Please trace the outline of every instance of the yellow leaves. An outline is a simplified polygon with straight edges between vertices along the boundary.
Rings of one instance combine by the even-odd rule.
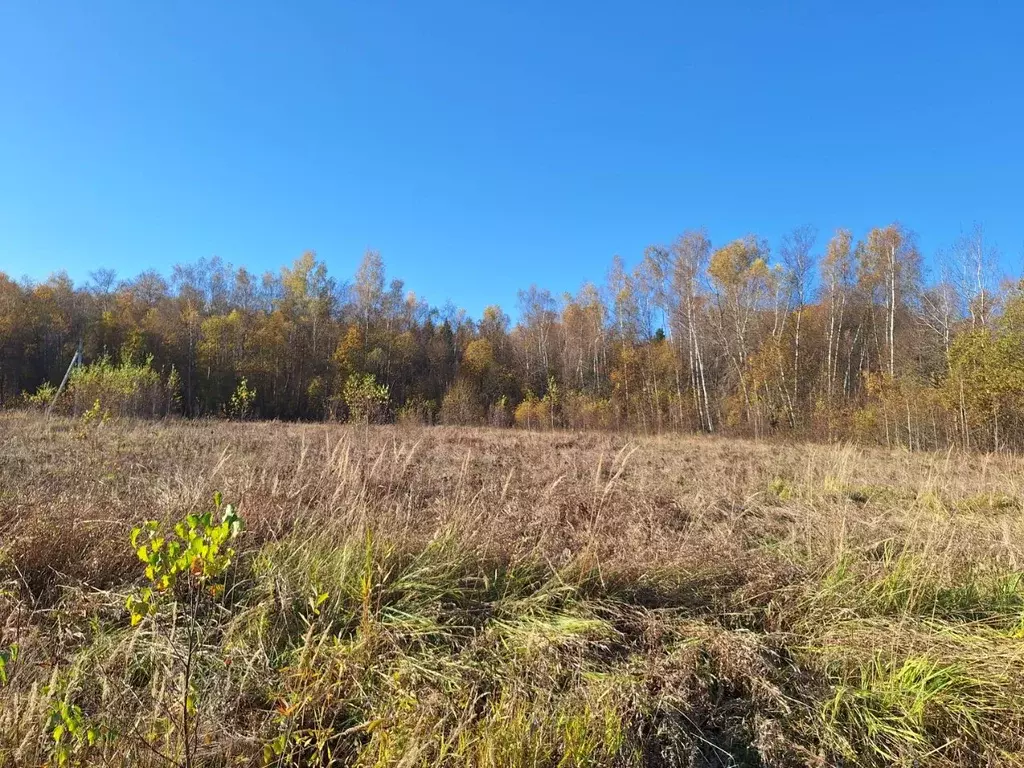
[[[773,278],[773,274],[767,262],[768,250],[767,244],[750,235],[745,238],[734,241],[714,252],[711,257],[708,268],[708,274],[717,285],[728,292],[738,292],[755,285],[763,285]]]
[[[214,315],[203,320],[200,327],[200,339],[197,350],[201,364],[209,366],[228,359],[228,355],[240,340],[242,331],[242,320],[241,315],[236,309],[226,315]]]
[[[494,351],[491,342],[484,338],[476,339],[469,343],[463,355],[463,363],[474,375],[481,375],[487,371],[494,363]]]
[[[733,286],[740,282],[743,274],[752,266],[754,258],[752,253],[743,240],[737,240],[714,252],[709,263],[708,272],[714,281],[724,287]]]
[[[528,392],[526,397],[516,408],[514,414],[515,424],[521,428],[534,429],[543,427],[549,420],[550,413],[548,408],[544,402],[536,397],[532,392]]]
[[[364,335],[359,325],[350,325],[344,332],[338,342],[333,354],[333,361],[337,365],[339,374],[342,379],[364,368],[365,358],[365,350]]]
[[[960,411],[960,416],[971,426],[982,426],[994,421],[1000,413],[1007,415],[1024,407],[1024,334],[1001,328],[997,330],[983,329],[962,332],[954,339],[949,351],[949,373],[944,388],[946,403]]]
[[[563,414],[566,425],[576,429],[608,429],[613,427],[615,423],[615,407],[610,399],[593,396],[580,392],[568,392],[565,397],[563,408]]]
[[[130,614],[131,622],[131,626],[136,626],[146,617],[150,615],[154,612],[155,608],[153,601],[153,590],[147,587],[139,590],[138,595],[129,595],[126,601],[126,607]]]
[[[297,302],[301,302],[309,296],[313,287],[311,280],[316,283],[318,267],[321,272],[323,267],[317,260],[315,252],[307,251],[293,261],[292,268],[284,267],[281,271],[281,282],[290,299]]]

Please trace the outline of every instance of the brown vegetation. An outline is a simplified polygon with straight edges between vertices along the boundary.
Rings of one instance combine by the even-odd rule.
[[[321,764],[494,766],[703,765],[1018,765],[1024,763],[1023,460],[1014,457],[755,442],[706,436],[634,438],[610,434],[354,425],[46,420],[26,412],[0,415],[0,654],[17,645],[0,688],[0,766],[52,764],[141,765]],[[150,518],[172,521],[205,508],[216,489],[238,507],[247,524],[223,597],[199,613],[207,638],[193,691],[196,749],[183,745],[176,702],[181,696],[179,604],[163,619],[130,626],[124,597],[142,581],[142,567],[127,542],[131,528]],[[92,738],[53,733],[68,717]]]
[[[517,323],[497,306],[488,306],[477,321],[453,307],[433,308],[397,280],[386,281],[381,255],[367,252],[350,286],[328,275],[326,265],[310,251],[276,273],[256,275],[214,259],[174,267],[170,282],[151,270],[124,282],[102,269],[83,287],[59,273],[42,283],[14,282],[0,272],[0,407],[48,404],[79,344],[90,367],[73,378],[57,409],[77,415],[91,408],[134,416],[184,415],[489,426],[713,433],[757,437],[776,435],[819,440],[848,440],[915,449],[959,448],[989,450],[1024,449],[1024,282],[996,279],[997,255],[978,226],[935,259],[929,282],[913,232],[896,224],[872,229],[859,242],[845,229],[820,244],[813,230],[800,227],[782,239],[774,255],[767,241],[752,235],[714,248],[704,230],[689,230],[670,245],[651,245],[632,271],[616,256],[603,286],[588,285],[559,297],[535,286],[520,292]]]

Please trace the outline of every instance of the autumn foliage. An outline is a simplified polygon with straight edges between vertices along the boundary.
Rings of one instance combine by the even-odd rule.
[[[674,431],[860,440],[916,449],[954,445],[983,449],[1020,448],[1024,397],[1024,312],[1020,282],[996,280],[997,256],[977,227],[932,260],[928,277],[914,235],[898,223],[869,231],[860,241],[843,229],[822,243],[813,230],[801,227],[775,247],[753,234],[715,248],[704,230],[688,231],[669,245],[651,246],[632,270],[616,257],[604,283],[558,297],[535,286],[520,292],[515,325],[501,308],[489,306],[478,321],[455,307],[433,308],[394,278],[388,282],[380,255],[367,253],[351,284],[336,280],[312,252],[279,271],[260,276],[213,259],[175,267],[169,279],[151,271],[121,282],[104,270],[80,287],[61,273],[42,283],[16,282],[0,273],[0,405],[47,405],[81,339],[89,372],[76,374],[66,409],[83,410],[98,400],[121,415],[160,416],[171,413],[311,420],[510,425],[533,429],[615,429],[651,433]]]

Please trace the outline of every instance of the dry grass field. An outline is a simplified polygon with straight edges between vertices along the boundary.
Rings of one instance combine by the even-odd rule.
[[[0,766],[69,765],[151,766],[308,765],[409,766],[656,766],[1024,765],[1024,460],[1003,456],[916,453],[691,437],[630,438],[600,434],[219,422],[49,422],[29,414],[0,415]],[[230,541],[234,554],[207,574],[195,566],[155,598],[152,610],[134,626],[125,602],[148,583],[146,567],[129,541],[132,529],[150,518],[169,524],[213,508],[215,491],[237,507],[246,529]]]

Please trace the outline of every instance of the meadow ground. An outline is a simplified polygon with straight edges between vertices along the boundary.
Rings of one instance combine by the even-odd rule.
[[[223,766],[233,765],[490,766],[1024,765],[1024,461],[1017,457],[893,452],[857,447],[759,443],[709,437],[644,437],[467,429],[205,422],[92,424],[13,413],[0,415],[0,765]],[[165,568],[147,548],[153,578],[129,541],[132,529],[151,518],[169,525],[212,508],[215,490],[236,506],[247,527],[205,565],[194,560],[165,591],[155,590],[135,626],[125,605]],[[208,522],[195,517],[180,532],[211,543],[222,507]]]

